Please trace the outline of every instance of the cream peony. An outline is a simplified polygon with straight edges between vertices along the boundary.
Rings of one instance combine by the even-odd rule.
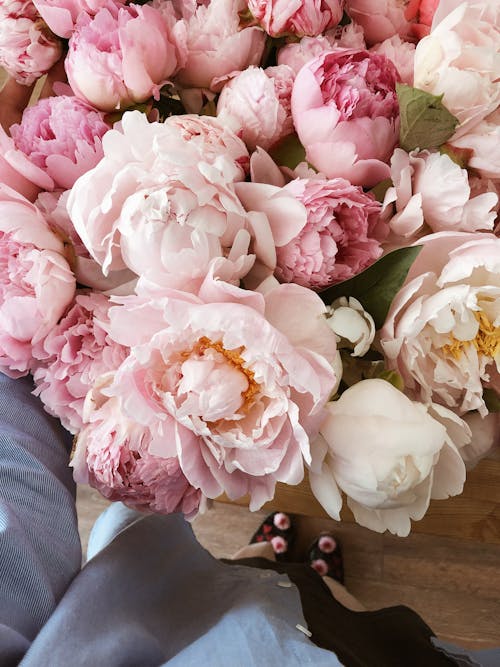
[[[400,536],[408,536],[411,526],[410,519],[420,520],[426,512],[431,498],[444,498],[461,493],[465,479],[465,467],[456,445],[450,436],[461,436],[458,446],[463,446],[468,442],[470,435],[464,422],[448,410],[439,406],[434,409],[412,401],[386,381],[378,379],[360,381],[343,393],[339,400],[328,404],[327,415],[321,427],[321,437],[316,440],[312,448],[313,461],[309,475],[312,490],[318,500],[332,517],[339,520],[342,503],[341,491],[347,495],[347,503],[359,524],[379,532],[389,531]],[[457,422],[461,422],[462,430],[458,431]]]

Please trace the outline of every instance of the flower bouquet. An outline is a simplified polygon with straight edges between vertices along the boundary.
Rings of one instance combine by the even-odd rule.
[[[76,480],[142,511],[194,515],[223,493],[233,500],[248,494],[251,511],[273,498],[277,482],[298,485],[307,468],[312,491],[330,515],[338,520],[344,497],[360,525],[405,536],[432,500],[462,493],[467,470],[498,441],[500,400],[500,240],[496,223],[500,177],[499,83],[500,3],[475,0],[345,0],[151,0],[140,4],[112,0],[0,0],[0,64],[22,85],[30,86],[62,58],[67,79],[25,110],[21,121],[0,133],[0,368],[11,377],[33,374],[36,395],[76,438],[72,464]]]

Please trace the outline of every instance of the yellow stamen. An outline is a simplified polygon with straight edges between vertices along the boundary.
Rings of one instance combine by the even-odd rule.
[[[450,342],[442,347],[444,353],[450,355],[457,361],[463,353],[465,348],[472,344],[478,353],[493,359],[497,357],[500,353],[500,327],[494,327],[486,315],[483,311],[473,313],[479,324],[479,328],[476,336],[472,339],[463,341],[456,339],[452,334]]]

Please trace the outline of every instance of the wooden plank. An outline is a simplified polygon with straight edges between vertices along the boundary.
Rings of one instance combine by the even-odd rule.
[[[420,533],[449,536],[489,543],[500,544],[500,460],[484,459],[475,469],[469,472],[463,494],[446,500],[432,501],[428,511],[423,520],[412,523],[412,531]],[[278,483],[275,498],[264,506],[267,511],[278,509],[291,513],[324,518],[328,516],[312,494],[307,478],[301,484],[292,487]],[[348,508],[344,507],[341,515],[343,521],[353,522],[354,518]],[[239,505],[248,505],[248,499],[244,498],[234,502]],[[221,497],[221,502],[228,502],[227,498]]]

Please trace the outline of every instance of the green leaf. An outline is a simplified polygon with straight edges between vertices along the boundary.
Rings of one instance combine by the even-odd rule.
[[[382,181],[376,185],[369,191],[375,198],[375,199],[381,203],[383,203],[387,191],[393,184],[392,180],[389,178]]]
[[[496,391],[492,389],[487,388],[483,390],[483,398],[487,408],[489,412],[493,412],[497,413],[500,412],[500,396]]]
[[[443,95],[437,96],[404,84],[395,84],[400,107],[400,147],[409,152],[414,149],[437,148],[446,142],[453,134],[455,129],[459,122],[441,102]]]
[[[343,296],[347,297],[352,296],[359,300],[365,310],[373,316],[377,330],[382,326],[394,297],[404,282],[411,266],[421,250],[421,246],[412,246],[399,249],[387,254],[361,273],[348,280],[333,286],[319,293],[325,304],[329,305],[337,298]]]
[[[273,146],[269,151],[269,153],[278,166],[285,166],[293,169],[301,162],[306,161],[306,154],[304,146],[300,142],[296,134],[291,134],[286,137]]]

